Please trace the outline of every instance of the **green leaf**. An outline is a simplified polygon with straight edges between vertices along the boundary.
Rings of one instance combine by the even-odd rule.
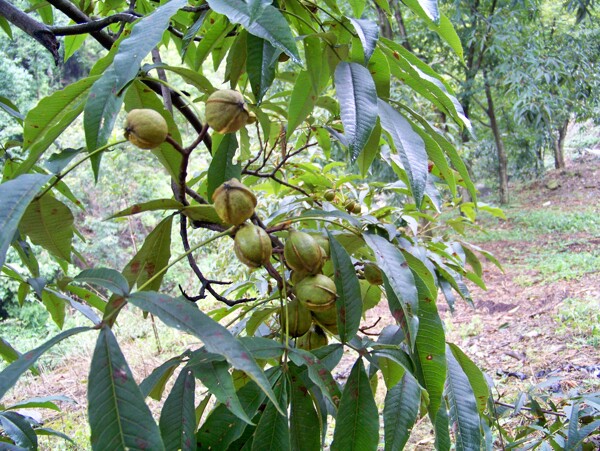
[[[407,442],[419,411],[421,395],[421,390],[415,378],[406,373],[401,381],[387,392],[383,411],[385,438],[385,451],[403,450]]]
[[[142,286],[160,270],[168,265],[170,255],[172,216],[169,216],[159,223],[156,227],[146,238],[142,246],[137,253],[124,268],[122,273],[131,288],[135,285]],[[148,290],[155,290],[160,288],[164,274],[162,274],[152,281],[146,288]]]
[[[204,204],[198,205],[187,206],[183,208],[182,213],[194,221],[206,222],[210,223],[219,224],[223,224],[223,222],[218,215],[213,205],[211,204]]]
[[[210,199],[217,188],[223,183],[233,178],[241,179],[241,163],[233,164],[233,160],[238,146],[238,142],[235,133],[228,133],[223,136],[213,157],[208,170],[207,181],[207,197]]]
[[[443,400],[433,422],[434,423],[435,437],[435,449],[439,451],[450,451],[452,445],[449,430],[449,422],[447,410],[445,402]]]
[[[372,76],[375,84],[378,98],[388,99],[390,95],[391,74],[390,67],[386,55],[380,48],[376,48],[368,64],[368,69]]]
[[[211,14],[208,21],[205,18],[205,24],[210,23],[210,26],[207,26],[206,31],[198,45],[194,57],[195,65],[194,69],[199,70],[206,59],[217,46],[221,44],[229,32],[233,29],[233,25],[229,23],[226,17]]]
[[[95,268],[84,270],[77,275],[74,279],[75,281],[84,282],[100,286],[109,290],[113,293],[119,296],[127,296],[129,293],[129,285],[126,279],[118,271],[108,268]]]
[[[193,70],[184,67],[170,66],[160,66],[162,69],[170,71],[175,73],[179,75],[188,83],[199,89],[202,93],[211,94],[216,90],[213,86],[211,82],[204,76]]]
[[[8,390],[12,388],[22,374],[34,364],[40,356],[57,343],[73,335],[86,331],[93,330],[89,327],[77,327],[60,333],[49,340],[40,346],[24,354],[12,363],[0,373],[0,399],[2,399]]]
[[[66,305],[65,300],[51,291],[45,289],[42,293],[41,300],[44,305],[51,316],[56,325],[61,329],[64,325]]]
[[[440,19],[440,13],[437,0],[403,0],[406,6],[407,6],[416,14],[421,18],[428,19],[437,23]]]
[[[286,451],[291,449],[290,440],[290,430],[288,425],[287,408],[288,402],[286,378],[283,375],[274,383],[273,390],[280,406],[285,406],[285,414],[280,414],[277,406],[272,402],[268,403],[257,425],[252,444],[252,451],[268,451],[277,450]]]
[[[290,390],[290,423],[289,427],[290,431],[291,447],[294,451],[316,451],[320,450],[320,439],[321,429],[319,419],[309,390],[303,382],[301,377],[294,371],[297,367],[290,366],[289,380]]]
[[[96,76],[82,79],[44,98],[32,109],[28,113],[25,119],[23,134],[23,148],[28,151],[28,157],[17,169],[15,176],[27,172],[32,169],[41,155],[83,111],[86,99],[93,84],[100,78]]]
[[[11,363],[19,358],[21,354],[12,347],[7,341],[0,337],[0,355],[6,362]]]
[[[196,424],[194,394],[195,388],[195,378],[190,370],[184,368],[180,373],[173,387],[162,408],[159,423],[160,430],[163,442],[167,451],[173,450],[174,451],[180,450],[184,451],[196,449],[195,438],[195,428]]]
[[[15,237],[18,225],[28,206],[34,197],[40,189],[51,177],[47,175],[33,174],[25,174],[1,184],[0,185],[0,199],[2,199],[2,207],[0,210],[0,267],[3,267],[8,248]]]
[[[301,62],[294,38],[287,22],[278,9],[271,5],[265,5],[261,15],[252,22],[252,13],[248,4],[240,0],[206,0],[212,10],[216,12],[224,15],[233,23],[240,24],[246,28],[250,34],[264,39],[290,56],[296,63],[301,64]]]
[[[247,52],[246,69],[255,98],[257,105],[260,105],[262,99],[273,82],[278,58],[280,52],[267,41],[250,34],[247,38]]]
[[[104,312],[106,305],[106,301],[101,298],[93,292],[82,287],[70,285],[68,285],[65,289],[78,297],[83,301],[93,307],[97,309],[101,312]]]
[[[14,441],[15,445],[22,447],[21,449],[36,450],[38,449],[38,442],[36,434],[31,425],[24,416],[15,412],[5,411],[0,411],[0,424],[4,430],[4,433]]]
[[[338,387],[329,370],[316,356],[309,352],[298,348],[291,349],[289,354],[290,360],[298,366],[306,366],[310,380],[320,389],[324,396],[328,398],[334,406],[338,405],[341,395]]]
[[[41,246],[55,256],[69,262],[71,261],[71,246],[74,232],[73,227],[74,218],[69,208],[64,204],[50,195],[47,194],[42,197],[34,201],[29,205],[22,218],[19,227],[24,234],[28,235],[33,243]]]
[[[13,39],[12,30],[8,21],[2,16],[0,16],[0,27],[7,35],[11,40]]]
[[[210,360],[204,362],[194,363],[187,366],[193,371],[194,376],[199,379],[202,383],[219,402],[226,406],[239,418],[249,424],[253,424],[242,407],[236,393],[232,375],[229,371],[229,364],[223,361],[218,361]]]
[[[419,304],[419,327],[415,343],[415,351],[417,355],[424,384],[429,396],[429,413],[433,417],[438,410],[443,401],[442,398],[446,376],[445,334],[442,322],[437,311],[435,300],[431,299],[420,299]]]
[[[349,3],[352,9],[354,16],[359,17],[361,17],[365,8],[366,0],[349,0]]]
[[[143,18],[132,27],[131,35],[122,41],[112,63],[99,80],[95,82],[91,89],[84,111],[84,126],[88,150],[93,150],[104,145],[110,136],[119,111],[123,101],[122,91],[138,74],[142,61],[161,40],[164,32],[169,27],[170,19],[179,9],[187,4],[187,0],[170,0],[169,2],[157,8],[154,12]],[[94,167],[97,179],[99,161]]]
[[[64,60],[65,62],[82,46],[86,39],[89,35],[85,33],[84,34],[65,36],[64,41]]]
[[[7,98],[3,96],[0,96],[0,108],[13,117],[18,120],[18,122],[22,124],[25,116],[20,113],[18,107],[12,102]],[[1,21],[5,18],[0,17],[0,24],[1,26]]]
[[[56,175],[66,168],[69,163],[78,155],[85,149],[83,148],[74,149],[72,148],[68,148],[63,150],[58,153],[53,153],[47,160],[44,165],[50,172]]]
[[[247,373],[261,388],[272,401],[277,403],[276,398],[265,375],[245,347],[225,328],[202,312],[194,305],[188,301],[174,298],[154,292],[138,292],[131,295],[129,302],[141,309],[150,312],[159,318],[167,325],[194,335],[201,339],[209,352],[223,355],[233,367]]]
[[[312,83],[312,78],[308,71],[301,71],[298,75],[291,94],[289,103],[287,120],[288,120],[286,135],[289,138],[297,127],[303,122],[312,111],[317,100],[316,88]]]
[[[161,437],[159,429],[148,407],[112,332],[108,327],[103,327],[100,332],[92,358],[88,382],[88,411],[91,434],[91,442],[93,450],[115,450],[140,449],[165,450]]]
[[[457,451],[479,451],[481,435],[480,430],[480,418],[476,400],[472,388],[466,375],[452,352],[446,352],[448,371],[446,385],[446,392],[450,409],[450,417],[455,433],[455,442]]]
[[[150,375],[142,381],[139,386],[143,396],[145,398],[149,396],[155,400],[160,401],[167,382],[174,372],[177,367],[182,363],[182,356],[178,356],[170,359],[154,369]]]
[[[417,314],[419,305],[416,287],[414,277],[404,257],[398,248],[384,238],[377,235],[369,234],[362,234],[368,246],[374,251],[378,267],[383,271],[387,278],[391,287],[398,298],[402,302],[407,314],[411,316]]]
[[[183,209],[184,205],[173,199],[155,199],[144,203],[135,204],[108,217],[105,220],[134,215],[142,212],[151,211],[178,210]]]
[[[331,258],[334,268],[334,281],[336,286],[337,294],[336,304],[338,328],[340,339],[343,343],[351,340],[356,334],[360,325],[362,314],[362,302],[360,285],[357,277],[355,268],[350,257],[346,251],[330,232],[328,232],[330,247]]]
[[[464,59],[464,52],[460,38],[457,33],[452,23],[446,15],[442,14],[440,16],[440,20],[438,24],[434,23],[429,24],[429,28],[437,33],[442,39],[446,41],[458,56],[462,62]]]
[[[479,412],[483,414],[486,408],[490,395],[489,387],[483,373],[469,358],[459,347],[451,343],[447,343],[449,348],[465,374],[469,380],[472,389],[477,403]]]
[[[348,18],[354,27],[362,44],[364,51],[364,64],[367,65],[375,50],[379,35],[379,28],[378,24],[370,20],[362,19],[357,19],[349,17]]]
[[[367,143],[377,121],[378,108],[376,86],[368,69],[356,63],[340,62],[336,68],[335,75],[336,95],[340,104],[341,118],[344,128],[344,134],[347,140],[352,162],[356,159]]]
[[[209,415],[197,434],[197,444],[199,450],[211,450],[228,449],[229,445],[240,437],[248,425],[237,417],[223,404],[219,404],[215,408]],[[238,390],[238,397],[248,417],[253,418],[265,399],[265,393],[252,381],[250,381]]]
[[[410,124],[404,117],[388,104],[380,99],[378,104],[379,106],[379,114],[382,126],[390,135],[403,167],[408,177],[413,196],[418,207],[420,207],[425,190],[428,171],[427,155],[424,142],[420,136],[413,130]]]
[[[58,401],[71,403],[75,403],[75,400],[66,396],[58,395],[59,396],[36,397],[25,400],[16,404],[6,407],[7,410],[38,408],[49,409],[61,412],[61,410],[55,403],[55,401]]]
[[[360,169],[361,174],[364,179],[367,175],[370,167],[374,160],[379,156],[380,150],[381,127],[379,123],[377,124],[364,148],[357,159],[357,163]]]
[[[336,423],[331,450],[335,451],[339,450],[348,451],[354,450],[359,451],[377,450],[379,440],[379,415],[368,378],[361,357],[359,357],[352,370],[344,388],[336,418]]]
[[[182,143],[180,133],[171,113],[164,108],[163,103],[157,94],[140,81],[135,80],[127,89],[124,99],[125,108],[128,112],[133,109],[151,109],[160,113],[168,124],[168,132],[171,138],[178,143]],[[159,146],[151,150],[151,151],[174,179],[178,181],[182,158],[181,154],[169,143],[165,141]]]

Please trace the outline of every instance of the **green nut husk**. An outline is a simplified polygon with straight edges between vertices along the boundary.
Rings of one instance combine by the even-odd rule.
[[[257,204],[257,199],[251,190],[234,178],[225,182],[215,190],[212,197],[215,209],[219,217],[226,223],[234,225],[240,225],[254,214],[254,210]]]
[[[252,118],[242,94],[234,90],[225,89],[216,91],[209,96],[206,102],[205,111],[206,122],[212,128],[219,133],[223,134],[236,132],[248,123],[256,120],[256,117]]]
[[[309,310],[297,300],[292,300],[287,305],[287,317],[286,314],[286,307],[281,308],[279,316],[279,322],[281,326],[281,333],[285,335],[286,329],[286,323],[288,323],[287,330],[289,332],[289,336],[294,338],[299,337],[307,333],[312,323],[312,318]],[[287,320],[289,317],[289,323]]]
[[[272,252],[272,246],[270,237],[263,229],[250,223],[246,223],[241,226],[236,233],[234,241],[234,251],[239,260],[246,265],[252,268],[256,268],[264,265],[269,262]]]
[[[323,263],[323,251],[315,239],[311,235],[299,231],[291,230],[284,246],[284,255],[287,265],[292,269],[296,271],[312,274],[316,274],[321,270]]]
[[[308,276],[303,279],[296,285],[295,290],[296,297],[301,302],[311,311],[323,311],[334,305],[337,295],[336,286],[332,279],[322,274],[316,274],[318,275]]]
[[[150,149],[155,148],[162,144],[166,139],[168,134],[168,124],[162,115],[158,112],[152,109],[133,109],[126,115],[124,137],[137,147],[143,149]]]
[[[322,311],[315,311],[311,313],[313,317],[322,327],[326,329],[330,332],[334,334],[338,334],[337,313],[337,309],[335,304],[326,309]]]
[[[311,235],[322,249],[322,254],[323,258],[328,258],[330,255],[330,246],[329,239],[325,236],[319,233],[312,233]]]
[[[364,269],[363,271],[365,279],[372,285],[382,285],[384,281],[383,278],[383,274],[381,270],[375,264],[371,263],[364,264]]]
[[[328,345],[328,339],[324,331],[318,326],[314,326],[304,335],[300,337],[296,340],[296,347],[302,349],[309,351]]]

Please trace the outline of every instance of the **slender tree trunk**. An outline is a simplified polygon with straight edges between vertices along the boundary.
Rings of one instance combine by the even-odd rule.
[[[403,19],[402,12],[400,6],[400,1],[397,0],[390,2],[392,7],[395,18],[398,25],[399,34],[401,38],[401,43],[407,50],[412,51],[411,45],[408,40],[408,35]]]
[[[380,31],[380,35],[388,39],[393,39],[393,32],[390,23],[384,10],[382,9],[376,4],[376,8],[377,12]]]
[[[490,125],[494,136],[498,159],[498,170],[500,194],[500,204],[507,204],[509,200],[507,164],[507,156],[506,152],[497,121],[491,90],[487,78],[486,70],[484,72],[484,76],[485,92],[488,105],[487,111],[486,111],[490,121]]]
[[[554,151],[555,169],[561,169],[565,168],[564,149],[564,144],[566,136],[569,123],[569,118],[562,123],[558,130],[558,138],[554,142]]]

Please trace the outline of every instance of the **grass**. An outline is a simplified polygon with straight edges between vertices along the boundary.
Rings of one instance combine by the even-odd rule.
[[[575,253],[569,252],[550,252],[541,252],[530,256],[525,259],[528,267],[537,271],[542,283],[549,283],[561,280],[577,280],[589,273],[600,271],[600,251]]]
[[[596,299],[586,297],[582,298],[569,298],[564,301],[555,319],[559,326],[557,332],[563,335],[570,335],[575,339],[575,343],[570,344],[576,346],[585,345],[592,346],[596,348],[600,348],[600,299]]]

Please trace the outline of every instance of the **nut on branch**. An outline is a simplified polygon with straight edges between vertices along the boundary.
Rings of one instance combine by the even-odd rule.
[[[206,123],[217,132],[222,134],[233,133],[237,131],[249,123],[255,122],[256,117],[249,112],[243,96],[240,92],[233,90],[226,89],[216,91],[209,96],[206,102],[205,111]]]
[[[290,234],[286,241],[284,248],[284,255],[287,265],[292,269],[301,273],[317,274],[321,269],[323,264],[323,250],[315,238],[307,233],[294,230],[290,230]]]
[[[246,223],[240,227],[235,236],[234,243],[234,251],[239,260],[246,265],[252,268],[256,268],[268,263],[272,253],[272,245],[269,235],[261,228],[250,223]]]
[[[124,137],[137,147],[143,149],[150,149],[155,148],[162,144],[166,139],[168,134],[168,124],[162,115],[158,112],[152,109],[133,109],[126,116]]]
[[[254,214],[254,210],[257,204],[257,200],[253,192],[238,180],[234,178],[225,182],[216,189],[212,197],[215,209],[218,215],[225,223],[235,225],[240,225]]]

